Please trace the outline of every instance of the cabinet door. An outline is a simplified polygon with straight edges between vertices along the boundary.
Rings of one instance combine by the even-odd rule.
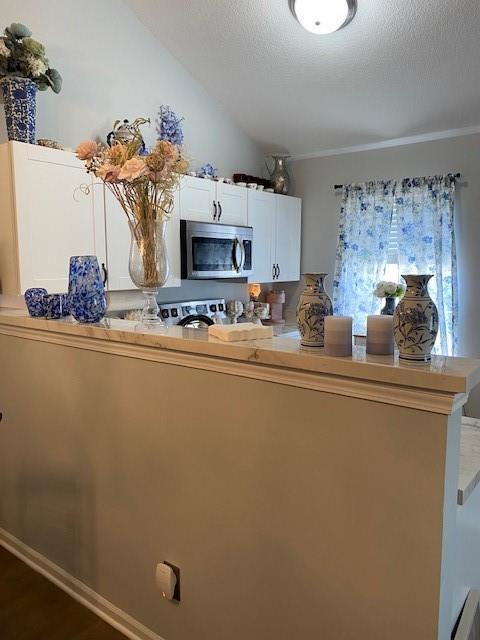
[[[128,266],[129,262],[130,244],[131,235],[125,213],[115,197],[106,187],[104,191],[105,199],[105,220],[107,257],[106,261],[107,267],[107,287],[109,291],[124,290],[136,290],[136,287],[130,278]],[[174,193],[174,208],[167,226],[166,237],[166,244],[170,270],[168,279],[164,287],[176,287],[181,286],[180,247],[178,192]]]
[[[103,210],[98,208],[91,177],[86,173],[83,163],[79,161],[70,153],[22,143],[12,143],[12,157],[15,193],[21,293],[31,287],[44,287],[50,292],[65,292],[68,286],[69,258],[74,255],[96,255],[100,263],[105,261],[105,237],[103,219]]]
[[[218,205],[218,214],[217,221],[223,224],[227,224],[237,226],[247,226],[247,203],[248,189],[224,183],[216,183],[216,198]]]
[[[301,233],[301,199],[282,195],[275,195],[276,203],[276,241],[275,262],[279,267],[278,281],[284,282],[289,281],[298,281],[300,277]]]
[[[214,218],[216,199],[216,183],[210,180],[187,176],[181,180],[180,191],[180,218],[182,219],[205,222],[215,222]]]
[[[253,274],[249,277],[249,281],[262,283],[267,282],[272,282],[273,278],[273,271],[275,239],[276,199],[273,194],[265,193],[252,190],[248,190],[248,225],[253,227],[253,249],[252,256]]]

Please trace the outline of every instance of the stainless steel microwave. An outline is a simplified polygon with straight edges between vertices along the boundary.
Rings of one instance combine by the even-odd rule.
[[[252,273],[252,253],[253,227],[233,226],[215,223],[209,223],[186,220],[180,220],[181,239],[182,279],[200,279],[233,278],[246,277]]]

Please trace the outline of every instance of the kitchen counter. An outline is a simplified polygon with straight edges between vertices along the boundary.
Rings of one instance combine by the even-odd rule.
[[[0,327],[4,333],[9,327],[36,333],[38,337],[47,335],[61,337],[65,340],[91,339],[90,348],[96,348],[100,342],[108,342],[113,348],[127,345],[207,357],[280,368],[307,374],[321,374],[390,385],[392,393],[395,386],[409,387],[428,392],[455,394],[466,394],[480,382],[480,360],[434,356],[430,364],[414,364],[401,362],[397,356],[374,356],[367,354],[364,346],[354,346],[352,358],[335,358],[324,355],[323,349],[302,348],[299,340],[282,334],[267,339],[227,343],[209,336],[207,331],[173,326],[162,332],[137,330],[138,323],[119,319],[104,319],[101,323],[89,325],[78,323],[69,318],[62,320],[49,320],[31,317],[21,311],[3,309],[0,313]],[[88,347],[88,342],[82,342],[82,346]]]

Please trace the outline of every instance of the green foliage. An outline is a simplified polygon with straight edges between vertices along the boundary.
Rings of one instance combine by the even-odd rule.
[[[11,76],[28,78],[35,82],[39,90],[45,90],[50,88],[56,93],[60,92],[62,85],[62,77],[56,69],[50,68],[43,44],[32,38],[32,32],[25,25],[18,23],[13,23],[5,28],[4,35],[0,39],[0,78]]]

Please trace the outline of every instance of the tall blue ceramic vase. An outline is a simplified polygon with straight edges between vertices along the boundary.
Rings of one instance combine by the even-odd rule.
[[[7,76],[0,81],[3,95],[5,114],[8,139],[28,143],[35,144],[36,128],[36,105],[37,85],[31,79],[27,78]]]
[[[104,317],[106,310],[106,301],[104,287],[98,263],[96,256],[74,256],[70,258],[69,283],[69,291],[70,309],[71,313],[76,320],[81,323],[93,323],[98,322]]]

